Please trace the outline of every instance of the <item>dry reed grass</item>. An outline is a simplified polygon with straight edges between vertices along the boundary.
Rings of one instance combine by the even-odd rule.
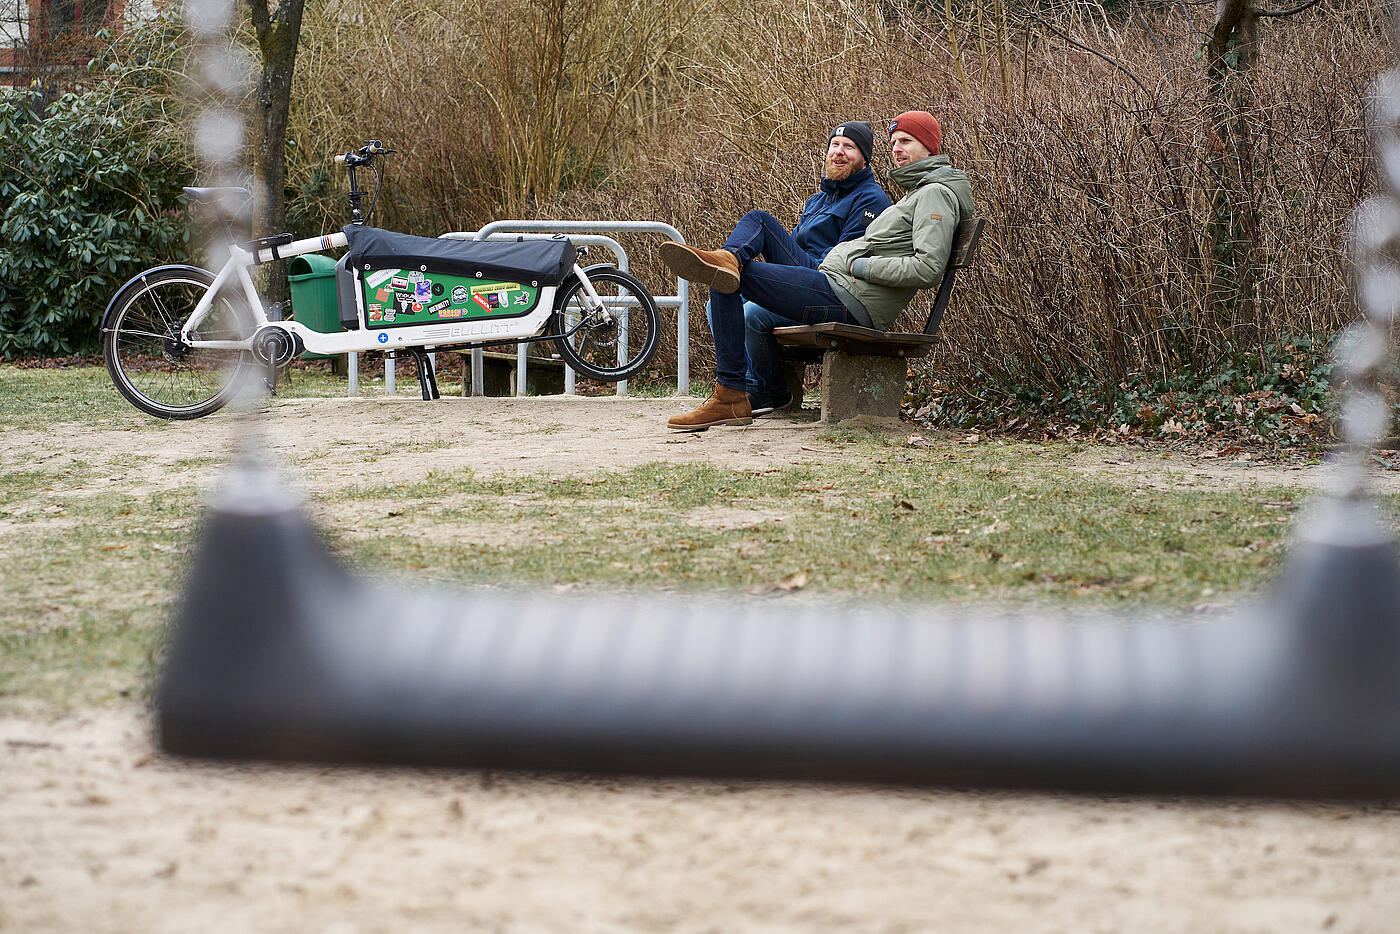
[[[1299,334],[1326,336],[1353,315],[1345,286],[1343,220],[1373,181],[1362,116],[1364,88],[1391,54],[1383,10],[1362,0],[1265,23],[1249,109],[1233,116],[1250,131],[1253,160],[1244,197],[1257,222],[1252,293],[1224,303],[1216,296],[1208,229],[1221,193],[1208,165],[1217,152],[1198,53],[1209,6],[1106,8],[1086,1],[1008,10],[1000,1],[932,5],[911,0],[705,0],[687,7],[651,0],[598,0],[568,7],[560,0],[389,0],[377,3],[330,0],[306,18],[293,130],[307,217],[339,219],[343,211],[311,168],[357,140],[376,135],[402,151],[375,221],[421,233],[473,228],[497,216],[650,219],[675,224],[691,242],[718,243],[742,211],[762,206],[790,225],[811,190],[828,127],[847,118],[882,122],[905,108],[931,109],[945,124],[945,148],[972,176],[980,211],[990,219],[981,264],[961,281],[930,369],[971,390],[993,383],[1054,389],[1072,379],[1122,380],[1144,372],[1207,371],[1222,354]],[[634,271],[667,292],[651,240],[629,243]],[[691,313],[698,363],[708,361],[699,300]]]

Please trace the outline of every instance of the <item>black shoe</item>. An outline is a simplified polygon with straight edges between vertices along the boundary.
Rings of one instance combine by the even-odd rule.
[[[792,394],[788,393],[780,399],[771,401],[762,399],[758,397],[750,396],[751,413],[755,417],[777,413],[788,408],[793,402]]]

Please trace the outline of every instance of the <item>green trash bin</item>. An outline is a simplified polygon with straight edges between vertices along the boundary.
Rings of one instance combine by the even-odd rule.
[[[337,260],[318,254],[303,254],[291,258],[287,263],[287,275],[290,285],[293,319],[312,330],[323,333],[334,333],[341,330],[334,277]],[[330,359],[338,355],[308,353],[301,354],[302,359]]]

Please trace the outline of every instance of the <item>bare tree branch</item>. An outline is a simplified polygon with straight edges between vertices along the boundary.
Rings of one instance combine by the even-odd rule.
[[[1317,4],[1321,0],[1307,0],[1309,1],[1291,9],[1281,11],[1263,10],[1255,10],[1255,16],[1260,17],[1282,17],[1291,16],[1304,11]]]
[[[1157,98],[1130,69],[1110,56],[1080,42],[1059,29],[1038,15],[1031,15],[1039,24],[1052,33],[1058,36],[1072,46],[1095,56],[1109,64],[1124,74],[1152,101],[1154,109],[1160,114],[1162,113],[1161,105]]]

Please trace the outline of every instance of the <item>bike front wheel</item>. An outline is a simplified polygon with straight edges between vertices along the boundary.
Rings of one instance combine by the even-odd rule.
[[[628,379],[640,373],[649,363],[657,348],[660,328],[659,314],[653,297],[642,283],[630,275],[614,268],[596,268],[585,271],[602,304],[596,308],[581,282],[575,279],[560,293],[553,323],[554,330],[562,335],[554,341],[565,362],[579,373],[591,379],[612,382]]]
[[[106,366],[118,391],[137,408],[153,416],[172,419],[192,419],[212,413],[228,403],[253,371],[253,359],[247,351],[202,349],[189,346],[181,338],[181,329],[215,278],[212,273],[195,267],[175,266],[148,270],[124,285],[103,320],[103,350]],[[193,337],[205,340],[243,340],[252,332],[252,315],[238,297],[219,295]]]

